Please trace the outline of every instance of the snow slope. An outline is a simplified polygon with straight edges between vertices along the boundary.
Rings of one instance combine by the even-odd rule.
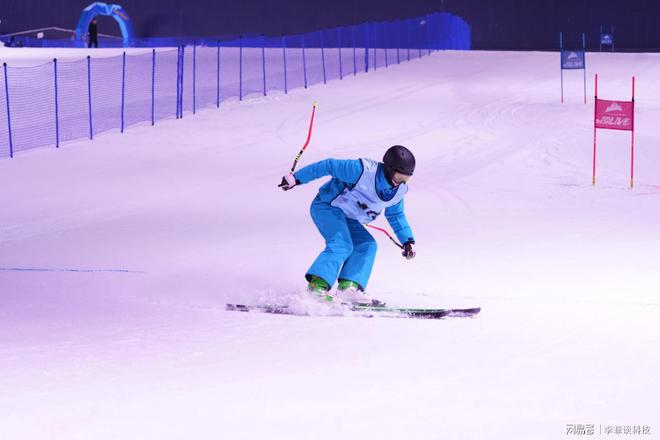
[[[629,100],[631,75],[637,75],[636,188],[629,190],[630,133],[600,131],[597,186],[591,186],[593,96],[583,105],[581,72],[566,72],[566,105],[559,104],[558,53],[440,52],[419,60],[303,90],[232,102],[174,120],[101,134],[93,141],[70,142],[59,149],[32,150],[0,161],[0,397],[0,431],[3,439],[178,439],[182,438],[279,439],[394,438],[431,439],[566,439],[567,424],[619,425],[650,426],[650,438],[658,438],[660,387],[660,273],[660,155],[657,122],[660,117],[659,54],[588,54],[588,95],[593,95],[593,73],[599,73],[599,97]],[[254,302],[300,295],[304,287],[303,274],[323,244],[307,212],[320,181],[285,193],[275,187],[305,138],[312,101],[319,104],[313,140],[301,164],[325,158],[381,157],[386,147],[399,142],[414,150],[419,163],[407,201],[407,215],[417,237],[418,258],[407,262],[383,235],[369,291],[390,304],[421,306],[483,306],[478,318],[435,321],[314,316],[296,317],[224,312],[225,302]]]

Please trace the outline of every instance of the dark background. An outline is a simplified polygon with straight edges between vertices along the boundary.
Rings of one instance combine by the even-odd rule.
[[[586,32],[588,48],[598,47],[599,29],[601,24],[614,25],[617,49],[640,50],[653,50],[660,47],[660,0],[397,0],[328,0],[322,1],[302,0],[117,0],[132,17],[137,37],[193,36],[232,36],[242,34],[261,34],[272,35],[293,34],[342,25],[358,24],[367,21],[381,21],[415,17],[433,12],[451,12],[464,18],[472,26],[472,48],[479,49],[556,50],[558,45],[558,31],[564,30],[565,40],[576,46],[582,32]],[[0,35],[36,28],[55,26],[71,29],[75,27],[82,8],[90,4],[92,0],[0,0]],[[104,17],[99,20],[99,32],[118,35],[120,30],[112,18]]]

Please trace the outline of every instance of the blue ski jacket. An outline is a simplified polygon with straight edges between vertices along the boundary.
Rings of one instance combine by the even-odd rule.
[[[360,159],[348,160],[341,160],[329,158],[306,166],[294,173],[294,177],[301,184],[305,184],[322,177],[329,176],[333,177],[320,188],[317,197],[322,202],[330,203],[347,187],[352,188],[359,180],[363,172],[363,164]],[[385,216],[390,225],[401,243],[414,242],[414,237],[404,212],[404,200],[385,209]],[[391,200],[397,192],[397,187],[390,184],[385,176],[383,164],[379,162],[376,177],[376,190],[381,198],[386,201]]]

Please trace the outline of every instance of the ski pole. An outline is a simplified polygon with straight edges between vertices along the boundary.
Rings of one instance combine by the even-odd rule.
[[[401,249],[404,249],[404,246],[403,246],[399,243],[390,235],[388,231],[382,228],[366,224],[368,225],[364,225],[370,228],[375,229],[382,232],[386,234],[389,239],[397,246]]]
[[[310,122],[308,131],[308,135],[305,144],[297,155],[294,161],[291,169],[291,173],[294,172],[298,162],[308,145],[310,141],[311,137],[314,119],[315,112],[317,105],[315,101],[313,104],[313,108]]]

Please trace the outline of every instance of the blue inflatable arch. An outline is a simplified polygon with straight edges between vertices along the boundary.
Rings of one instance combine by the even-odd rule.
[[[132,22],[129,16],[121,6],[116,4],[108,4],[100,2],[94,2],[83,10],[76,27],[76,41],[79,47],[83,47],[83,38],[87,33],[89,25],[94,18],[99,15],[106,16],[110,16],[118,22],[123,38],[123,46],[126,47],[132,46],[135,38]]]

